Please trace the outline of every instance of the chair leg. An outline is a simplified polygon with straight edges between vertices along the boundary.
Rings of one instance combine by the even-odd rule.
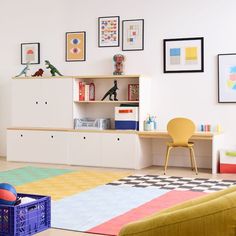
[[[190,153],[190,157],[192,172],[194,170],[193,159],[192,152],[190,148],[188,148]]]
[[[192,153],[193,160],[195,169],[196,175],[198,174],[198,169],[197,168],[195,156],[193,147],[190,147],[190,149]]]
[[[164,176],[166,173],[166,172],[168,164],[170,152],[170,150],[173,148],[169,146],[168,145],[167,149],[165,161],[164,172]]]

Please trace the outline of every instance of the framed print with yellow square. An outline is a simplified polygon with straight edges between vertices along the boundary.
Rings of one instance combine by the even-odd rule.
[[[86,33],[85,31],[82,31],[78,32],[67,32],[66,35],[66,60],[67,62],[80,61],[85,61],[86,59]]]
[[[190,72],[204,72],[204,38],[202,37],[196,37],[194,38],[186,38],[168,39],[164,39],[163,43],[164,65],[164,73]]]

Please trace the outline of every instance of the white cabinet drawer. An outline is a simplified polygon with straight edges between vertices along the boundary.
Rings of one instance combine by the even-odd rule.
[[[75,133],[70,133],[69,140],[69,148],[68,146],[69,154],[69,163],[73,165],[95,166],[100,166],[101,164],[101,134],[97,133],[88,133],[84,132],[80,133],[74,132]]]
[[[107,133],[102,135],[102,166],[107,167],[128,168],[135,168],[138,157],[137,156],[137,135],[133,134],[111,134]]]
[[[9,130],[7,132],[7,160],[12,161],[19,161],[32,162],[45,163],[64,164],[68,164],[67,143],[68,145],[67,138],[67,132],[37,131]]]

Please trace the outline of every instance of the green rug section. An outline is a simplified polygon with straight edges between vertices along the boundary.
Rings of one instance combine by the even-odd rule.
[[[6,171],[0,172],[0,182],[8,183],[14,186],[17,186],[36,181],[49,178],[52,177],[62,175],[68,173],[74,172],[73,170],[61,169],[45,168],[43,168],[28,166],[26,167],[20,168]]]

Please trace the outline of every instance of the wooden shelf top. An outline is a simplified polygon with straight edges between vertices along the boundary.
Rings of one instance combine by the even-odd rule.
[[[94,100],[96,101],[73,101],[76,103],[91,103],[98,104],[96,103],[105,104],[110,104],[108,103],[114,104],[118,104],[122,103],[129,104],[139,104],[139,101],[129,101],[125,100],[121,101],[113,101],[107,100],[103,101],[99,100]]]
[[[9,127],[11,128],[7,128],[7,130],[24,131],[44,131],[67,132],[79,132],[96,133],[116,133],[133,134],[137,134],[138,131],[132,130],[119,130],[109,129],[105,130],[97,129],[77,129],[63,128],[45,127]]]
[[[167,131],[139,131],[138,133],[140,138],[170,138],[170,136]],[[222,134],[223,133],[206,132],[195,132],[191,138],[191,140],[212,140],[214,136]]]
[[[33,77],[29,76],[25,77],[12,77],[12,79],[127,79],[138,78],[141,76],[139,75],[76,75],[70,75],[66,76],[51,76]]]

